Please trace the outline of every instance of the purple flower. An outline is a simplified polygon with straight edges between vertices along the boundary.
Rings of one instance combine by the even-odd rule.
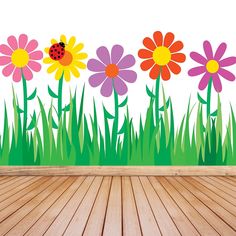
[[[235,79],[235,75],[224,68],[225,67],[233,65],[236,63],[236,57],[230,57],[223,59],[222,58],[225,52],[227,47],[226,43],[221,43],[217,49],[215,55],[213,55],[212,47],[209,41],[204,41],[203,46],[206,57],[203,56],[196,52],[192,52],[190,53],[190,57],[195,61],[202,65],[199,66],[191,69],[190,69],[188,73],[191,76],[196,76],[204,73],[204,74],[199,84],[199,88],[200,90],[204,90],[207,86],[209,82],[210,78],[212,78],[213,84],[215,89],[218,93],[222,91],[222,84],[220,78],[221,75],[224,78],[229,81],[234,81]]]
[[[106,97],[111,96],[114,87],[116,92],[120,95],[126,94],[128,89],[126,83],[126,82],[130,83],[134,83],[137,78],[137,74],[132,70],[127,69],[131,67],[135,64],[135,59],[133,55],[129,55],[123,56],[124,50],[122,46],[118,45],[114,45],[110,54],[107,48],[103,46],[98,48],[96,52],[99,60],[95,59],[89,59],[87,66],[89,70],[95,73],[89,77],[89,82],[92,87],[97,87],[102,84],[101,89],[101,94]]]

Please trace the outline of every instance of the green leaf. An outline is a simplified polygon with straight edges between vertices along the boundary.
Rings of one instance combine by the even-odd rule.
[[[54,129],[58,129],[58,126],[55,121],[53,117],[52,118],[52,126]]]
[[[54,98],[58,98],[58,95],[55,94],[50,87],[49,85],[48,88],[48,92],[50,96]]]
[[[211,113],[211,116],[216,117],[218,112],[217,108],[215,111]]]
[[[197,93],[197,95],[199,102],[203,104],[207,104],[207,102],[201,97],[199,93]]]
[[[121,128],[118,132],[117,134],[124,134],[125,133],[126,119],[126,117]]]
[[[19,113],[23,113],[24,112],[17,104],[17,112]]]
[[[166,102],[165,106],[163,105],[160,109],[159,107],[159,111],[164,111],[166,107],[166,111],[167,110],[170,104],[170,98],[168,98],[168,100]]]
[[[69,104],[65,106],[62,110],[67,112],[68,111],[70,110],[70,104]]]
[[[36,115],[35,111],[34,111],[31,121],[28,127],[27,126],[27,130],[31,130],[35,127],[36,123]]]
[[[106,118],[109,119],[114,119],[114,116],[112,115],[106,110],[105,106],[103,106],[104,113]]]
[[[28,100],[33,100],[35,97],[37,93],[37,88],[35,88],[35,89],[32,93],[27,99]]]
[[[155,96],[151,90],[149,89],[147,85],[146,86],[146,92],[149,97],[154,98],[155,98]]]
[[[123,107],[127,104],[128,100],[128,96],[117,106],[119,107]]]

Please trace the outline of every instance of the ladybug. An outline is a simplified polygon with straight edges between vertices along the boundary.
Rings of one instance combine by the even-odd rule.
[[[51,46],[49,50],[49,54],[50,58],[57,61],[58,60],[62,59],[65,53],[65,43],[61,42],[57,43],[56,43]]]

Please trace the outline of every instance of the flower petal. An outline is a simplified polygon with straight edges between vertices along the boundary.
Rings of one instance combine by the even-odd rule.
[[[23,73],[26,80],[31,80],[33,77],[32,71],[26,66],[23,68],[22,69],[22,73]]]
[[[151,79],[155,80],[159,77],[160,73],[160,66],[156,64],[155,64],[150,71],[149,75]]]
[[[131,67],[135,64],[135,59],[133,55],[129,54],[130,55],[127,55],[121,59],[117,65],[119,68],[120,69],[125,69]]]
[[[150,69],[155,63],[153,59],[147,59],[149,60],[144,60],[141,64],[140,66],[143,71],[146,71]]]
[[[52,64],[48,67],[47,72],[50,73],[51,73],[58,69],[58,62],[56,62]]]
[[[236,64],[236,57],[229,57],[227,58],[226,58],[220,61],[219,63],[221,67],[225,67],[230,66]]]
[[[219,74],[220,75],[226,79],[226,80],[230,81],[234,81],[235,79],[235,75],[229,71],[222,68],[220,68],[218,72]]]
[[[156,46],[152,39],[148,37],[146,37],[145,39],[144,37],[143,43],[145,47],[152,51],[154,51],[156,48]]]
[[[112,79],[109,78],[105,80],[101,87],[101,91],[100,89],[102,95],[106,97],[112,96],[111,95],[113,90]]]
[[[4,56],[0,56],[0,65],[3,66],[1,65],[6,65],[10,63],[11,61],[11,57]]]
[[[170,52],[172,53],[180,51],[182,48],[183,50],[183,43],[181,41],[177,41],[173,43],[169,48]]]
[[[137,73],[131,70],[120,70],[118,75],[120,76],[118,77],[122,77],[120,78],[126,81],[126,82],[133,83],[136,81],[137,77]]]
[[[28,44],[25,49],[28,53],[29,53],[35,50],[38,46],[38,42],[35,40],[30,40]]]
[[[202,74],[206,72],[206,67],[204,66],[198,66],[200,67],[195,67],[189,70],[188,73],[189,76],[196,76]]]
[[[59,67],[55,74],[55,78],[56,80],[60,80],[62,76],[63,72],[63,67]]]
[[[69,40],[68,44],[69,48],[73,48],[75,44],[76,40],[76,37],[74,36],[72,36]]]
[[[8,65],[3,68],[2,72],[4,76],[10,76],[14,70],[15,68],[15,67],[12,63]]]
[[[0,45],[0,53],[1,53],[5,55],[11,56],[13,51],[12,50],[10,47],[4,44]]]
[[[76,45],[73,49],[75,53],[79,52],[80,51],[84,48],[84,44],[82,43],[80,43]]]
[[[101,46],[103,47],[99,47],[96,52],[98,57],[100,60],[101,61],[106,65],[110,64],[111,63],[110,54],[108,50],[105,46]]]
[[[70,66],[70,70],[72,73],[74,77],[79,78],[80,77],[80,73],[78,69],[74,66]]]
[[[219,75],[216,73],[212,75],[213,85],[216,91],[217,93],[218,91],[218,93],[222,91],[222,84],[220,80]]]
[[[175,54],[171,54],[171,60],[175,61],[176,62],[182,63],[186,60],[186,56],[182,53],[173,53]]]
[[[159,31],[155,31],[157,32],[154,32],[153,36],[156,46],[152,51],[155,50],[156,47],[162,46],[163,42],[163,36],[161,32]]]
[[[138,52],[138,56],[143,59],[152,58],[153,54],[153,52],[146,49],[140,49]]]
[[[117,77],[114,79],[114,88],[118,94],[122,96],[122,95],[126,94],[128,90],[127,86],[124,81]]]
[[[9,36],[7,40],[9,45],[12,49],[12,50],[16,50],[18,47],[17,41],[15,36]]]
[[[97,73],[90,76],[89,79],[89,83],[92,87],[96,87],[103,83],[104,81],[107,77],[105,73],[103,72],[99,73]]]
[[[64,77],[67,82],[69,82],[71,79],[70,70],[66,69],[64,71]]]
[[[209,41],[204,41],[203,45],[205,54],[208,60],[212,60],[213,58],[213,54],[212,47]]]
[[[167,66],[163,66],[161,71],[161,75],[162,79],[166,81],[170,79],[170,72]]]
[[[86,64],[80,61],[74,61],[73,64],[74,65],[80,69],[86,69]]]
[[[218,61],[221,59],[225,52],[227,47],[227,44],[225,43],[221,43],[217,49],[216,53],[215,54],[214,59]]]
[[[28,64],[29,68],[34,71],[37,72],[39,72],[41,69],[41,64],[37,62],[33,61],[29,61]]]
[[[35,51],[31,53],[30,52],[29,56],[31,60],[41,60],[43,57],[43,53],[40,51]]]
[[[74,58],[76,60],[83,60],[87,58],[88,56],[88,54],[86,53],[79,53],[75,55]]]
[[[47,57],[43,59],[43,62],[46,64],[51,64],[55,62],[55,61],[50,58],[51,57]]]
[[[96,59],[90,59],[88,62],[87,66],[90,71],[97,72],[105,71],[105,65]]]
[[[113,64],[117,64],[120,60],[123,54],[124,50],[122,46],[120,45],[115,45],[112,47],[111,54],[111,63]]]
[[[21,72],[21,68],[15,68],[13,75],[13,81],[17,82],[21,81],[22,76]]]
[[[168,64],[168,66],[172,73],[177,74],[179,74],[181,71],[181,67],[176,63],[172,61],[171,60]]]
[[[170,32],[169,32],[165,35],[164,42],[164,46],[167,47],[168,47],[173,43],[174,39],[174,34]]]
[[[200,64],[205,65],[207,63],[207,59],[198,53],[196,52],[192,52],[191,51],[190,56],[192,59]]]
[[[19,42],[18,40],[19,44],[19,48],[24,49],[28,41],[28,36],[25,34],[21,34],[19,37]]]
[[[209,82],[211,75],[211,73],[210,75],[207,71],[203,76],[201,80],[200,81],[199,86],[198,86],[200,90],[204,90],[207,86]]]

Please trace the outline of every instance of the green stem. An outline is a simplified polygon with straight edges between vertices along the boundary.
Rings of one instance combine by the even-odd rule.
[[[112,132],[112,150],[114,156],[116,152],[117,139],[118,133],[118,129],[119,113],[119,106],[118,95],[115,89],[114,90],[114,109],[115,107],[114,113],[115,111],[114,115],[114,118]],[[113,84],[113,89],[114,87],[114,82]]]
[[[25,132],[27,127],[27,123],[28,109],[27,91],[27,83],[23,73],[22,71],[22,77],[23,93],[23,112],[24,110],[23,115],[23,131]]]
[[[208,84],[207,95],[207,109],[206,107],[207,111],[207,121],[210,116],[211,112],[211,96],[212,82],[213,82],[211,77]]]
[[[62,100],[63,84],[63,79],[64,73],[62,73],[62,75],[59,81],[58,88],[58,120],[59,122],[62,115]]]
[[[155,96],[155,112],[156,126],[158,126],[159,122],[159,96],[160,80],[160,73],[156,80]]]

